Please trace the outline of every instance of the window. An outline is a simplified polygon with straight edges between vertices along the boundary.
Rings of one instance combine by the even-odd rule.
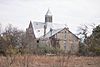
[[[65,34],[65,41],[67,37],[66,30],[64,36]]]
[[[35,24],[38,25],[38,23]]]
[[[37,43],[39,43],[39,40],[37,40]]]
[[[64,42],[64,49],[66,49],[66,44],[67,44],[65,40]]]
[[[66,49],[66,46],[64,46],[64,49]]]
[[[37,31],[40,32],[40,30]]]
[[[57,34],[56,33],[55,38],[57,38]]]
[[[65,32],[66,34],[66,31]]]

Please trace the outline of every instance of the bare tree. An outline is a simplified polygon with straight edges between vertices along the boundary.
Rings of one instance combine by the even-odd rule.
[[[83,40],[87,38],[88,30],[88,26],[86,25],[82,25],[78,28],[78,32],[79,31],[77,35],[80,35],[81,36],[81,40],[82,38]]]
[[[90,33],[95,28],[95,24],[91,24],[91,25],[85,25],[85,24],[80,26],[80,27],[78,28],[79,30],[78,31],[80,31],[78,33],[79,36],[82,36],[80,38],[81,39],[81,43],[80,43],[80,49],[85,55],[88,55],[89,54],[89,47],[92,46],[89,44],[93,38],[93,37],[91,37],[91,34]],[[88,34],[90,34],[89,36]],[[92,29],[92,30],[91,30]],[[91,31],[90,30],[91,30]],[[91,39],[92,38],[92,39]]]
[[[78,34],[76,35],[80,36],[80,38],[84,41],[88,38],[88,34],[92,31],[89,30],[93,29],[92,30],[95,28],[95,24],[93,23],[89,25],[85,25],[85,24],[78,27]]]
[[[5,31],[3,32],[3,36],[5,43],[4,45],[9,46],[4,48],[6,48],[6,53],[10,55],[13,54],[19,53],[19,47],[21,47],[22,43],[23,39],[22,41],[23,37],[22,39],[23,35],[24,32],[23,31],[18,29],[15,27],[13,27],[10,23],[6,28],[5,26]]]
[[[89,29],[87,25],[81,25],[78,29],[78,36],[80,36],[81,41],[79,46],[80,48],[79,49],[79,53],[83,55],[87,55],[88,51],[88,49],[87,40],[89,31],[87,30]]]

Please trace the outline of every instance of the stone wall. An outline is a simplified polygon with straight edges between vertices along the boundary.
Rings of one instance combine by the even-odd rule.
[[[31,24],[31,22],[28,29],[27,27],[26,34],[27,42],[27,46],[28,48],[33,50],[34,52],[36,50],[38,45],[41,46],[50,46],[51,48],[51,46],[55,48],[58,48],[65,51],[66,53],[70,52],[74,54],[78,52],[79,50],[79,41],[78,37],[77,37],[71,32],[70,32],[68,28],[65,28],[58,32],[52,36],[48,38],[42,38],[36,39],[35,36],[33,28]]]
[[[69,51],[74,54],[75,53],[77,53],[79,49],[79,39],[67,29],[66,28],[62,30],[55,34],[54,36],[50,37],[51,42],[55,42],[50,44],[55,47],[55,46],[60,48],[61,50],[65,50],[66,53],[70,52]]]
[[[34,52],[36,51],[37,47],[36,39],[34,34],[33,27],[30,27],[26,29],[26,38],[27,44],[26,45],[28,53],[29,52],[35,53]]]

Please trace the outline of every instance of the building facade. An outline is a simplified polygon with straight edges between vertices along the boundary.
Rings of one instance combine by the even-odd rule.
[[[68,26],[67,28],[65,24],[58,24],[53,22],[52,20],[53,18],[52,19],[52,15],[50,11],[51,10],[48,10],[45,16],[45,22],[30,22],[29,26],[26,31],[27,35],[29,39],[27,40],[32,41],[32,43],[36,49],[37,47],[38,49],[37,45],[43,45],[51,47],[58,48],[65,51],[67,54],[69,51],[74,54],[77,53],[78,53],[79,49],[79,41],[80,41],[78,37],[70,31],[69,30]]]

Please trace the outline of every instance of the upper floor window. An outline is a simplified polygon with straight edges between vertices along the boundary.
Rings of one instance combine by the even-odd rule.
[[[66,31],[65,32],[66,34]]]
[[[67,44],[65,40],[64,43],[64,49],[66,49]]]
[[[56,33],[55,38],[57,38],[57,34]]]
[[[37,31],[40,32],[40,30]]]
[[[66,40],[67,37],[66,30],[64,34],[66,35],[64,36]]]

